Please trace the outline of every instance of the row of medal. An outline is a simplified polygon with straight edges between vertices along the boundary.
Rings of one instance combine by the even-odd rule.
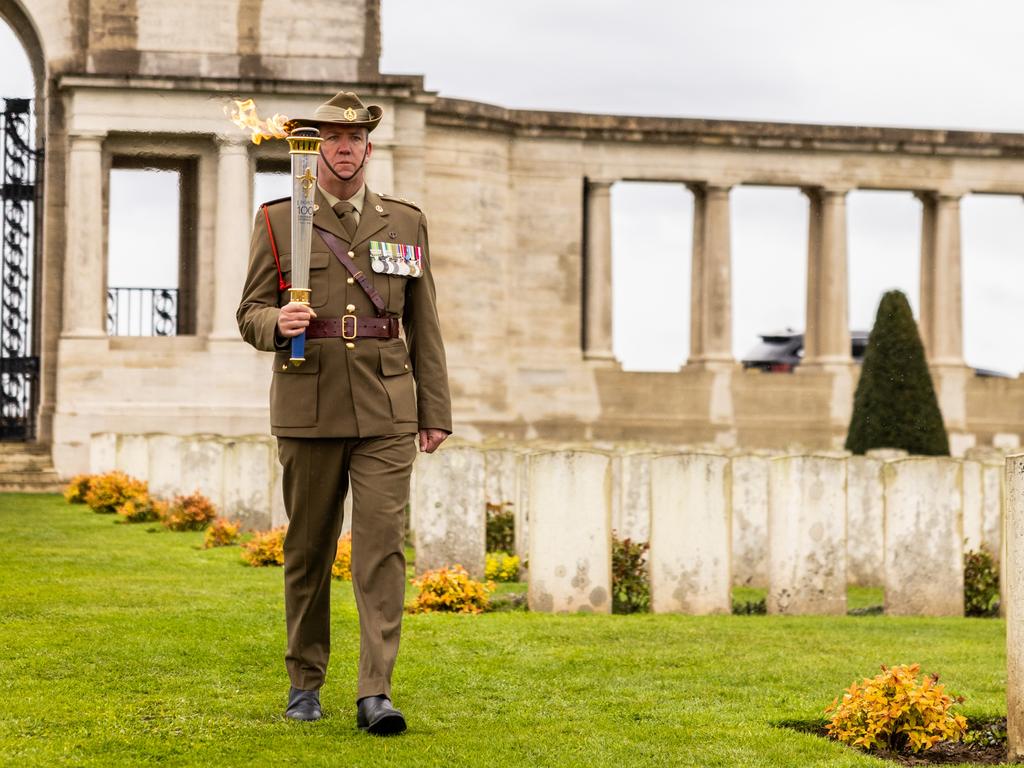
[[[374,272],[383,274],[403,276],[415,278],[422,276],[422,247],[397,243],[374,241],[370,241],[370,247],[371,267]]]

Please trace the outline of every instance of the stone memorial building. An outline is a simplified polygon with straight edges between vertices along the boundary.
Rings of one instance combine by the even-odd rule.
[[[522,111],[444,97],[424,89],[422,77],[380,73],[380,0],[309,0],[300,15],[285,0],[0,0],[0,15],[17,32],[31,60],[37,88],[34,129],[18,104],[8,104],[5,136],[22,135],[35,149],[6,149],[22,158],[21,170],[5,167],[3,211],[22,253],[4,256],[3,435],[49,453],[60,477],[89,469],[91,437],[99,433],[241,436],[267,434],[271,360],[240,341],[234,316],[244,275],[252,220],[254,175],[286,168],[286,146],[273,140],[256,146],[224,116],[233,98],[255,97],[261,113],[305,114],[343,87],[385,107],[368,176],[371,187],[420,202],[427,212],[453,391],[457,433],[466,438],[644,441],[750,447],[835,447],[845,436],[857,370],[850,357],[845,200],[851,189],[911,190],[922,203],[920,326],[955,451],[997,440],[1013,443],[1024,430],[1024,381],[976,377],[963,361],[959,203],[968,194],[1024,195],[1024,135]],[[612,356],[611,185],[627,179],[688,185],[695,197],[691,291],[678,299],[690,307],[690,360],[676,373],[626,373]],[[731,351],[730,189],[746,184],[799,187],[810,199],[805,359],[794,375],[742,371]],[[180,180],[178,279],[175,291],[152,290],[140,300],[152,317],[141,328],[125,330],[114,317],[123,298],[107,284],[108,207],[111,172],[125,167],[173,170]],[[152,245],[139,236],[139,253]]]

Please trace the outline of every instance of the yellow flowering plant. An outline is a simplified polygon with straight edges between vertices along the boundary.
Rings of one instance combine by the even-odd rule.
[[[493,552],[486,555],[485,566],[485,578],[500,582],[513,582],[518,579],[520,563],[520,557],[504,552]]]
[[[833,714],[826,727],[830,735],[841,742],[867,750],[888,749],[894,752],[921,752],[943,741],[958,741],[964,736],[967,726],[966,718],[952,711],[953,705],[962,703],[963,697],[953,697],[945,693],[945,687],[938,683],[938,675],[925,675],[923,681],[918,682],[919,664],[891,667],[881,666],[882,673],[859,684],[855,681],[839,700],[838,696],[824,712]]]
[[[438,611],[445,611],[463,613],[481,613],[489,607],[489,595],[495,590],[493,581],[482,582],[472,579],[466,570],[460,565],[456,565],[426,571],[418,578],[412,580],[412,584],[420,590],[409,609],[411,613],[428,613]]]

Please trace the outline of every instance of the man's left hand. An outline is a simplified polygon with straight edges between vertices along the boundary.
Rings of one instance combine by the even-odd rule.
[[[449,433],[444,430],[431,428],[419,430],[419,450],[422,452],[433,453],[448,436]]]

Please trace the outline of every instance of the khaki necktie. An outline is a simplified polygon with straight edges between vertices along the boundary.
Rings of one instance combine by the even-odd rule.
[[[342,226],[348,235],[350,244],[351,244],[354,238],[357,226],[357,222],[355,216],[355,208],[353,204],[349,202],[344,201],[338,203],[333,206],[333,210],[337,215]]]

